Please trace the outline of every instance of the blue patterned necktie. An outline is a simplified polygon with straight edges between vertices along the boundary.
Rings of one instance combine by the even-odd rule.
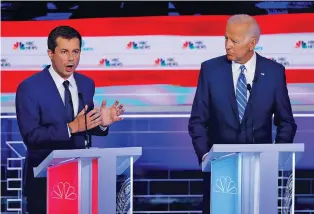
[[[237,83],[236,93],[236,97],[238,108],[240,122],[242,121],[247,104],[247,83],[246,78],[244,74],[244,72],[246,69],[244,65],[241,65],[240,67],[241,71]]]
[[[74,115],[73,104],[70,90],[69,89],[69,84],[70,84],[68,80],[67,80],[63,82],[64,88],[65,86],[64,100],[67,116],[67,122],[72,122],[74,119]]]

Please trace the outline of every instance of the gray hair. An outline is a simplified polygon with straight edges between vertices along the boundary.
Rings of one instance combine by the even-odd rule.
[[[227,23],[238,24],[248,24],[249,26],[249,35],[247,36],[255,37],[256,39],[256,43],[258,43],[260,36],[260,32],[261,34],[260,28],[257,22],[253,17],[246,14],[238,14],[232,16],[228,19]]]

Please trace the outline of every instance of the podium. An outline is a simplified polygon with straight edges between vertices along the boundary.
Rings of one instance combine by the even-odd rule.
[[[295,192],[295,174],[296,154],[304,151],[304,144],[214,144],[202,164],[202,172],[211,172],[210,209],[212,214],[294,214]]]
[[[119,213],[133,213],[133,164],[142,154],[142,147],[128,147],[126,148],[99,148],[68,150],[56,150],[49,154],[47,158],[42,161],[38,167],[34,168],[34,173],[35,177],[47,177],[47,214],[95,214],[108,213],[112,214]]]

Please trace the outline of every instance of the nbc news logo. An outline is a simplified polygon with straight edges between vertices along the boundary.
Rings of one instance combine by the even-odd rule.
[[[297,41],[295,45],[295,48],[302,49],[309,49],[314,48],[314,40],[306,42],[305,42],[301,40],[299,41]]]

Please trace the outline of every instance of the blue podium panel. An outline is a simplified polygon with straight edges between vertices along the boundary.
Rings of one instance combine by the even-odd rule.
[[[279,214],[277,213],[288,214],[294,213],[294,198],[295,165],[298,159],[297,153],[304,152],[304,144],[218,144],[213,146],[202,164],[202,169],[205,173],[211,171],[211,214]],[[281,191],[278,191],[278,186],[280,186]]]
[[[211,181],[212,185],[211,192],[211,214],[241,214],[241,196],[240,198],[241,190],[241,176],[239,170],[242,168],[238,166],[241,162],[239,154],[235,154],[233,155],[225,156],[211,162],[211,170],[212,168]]]

